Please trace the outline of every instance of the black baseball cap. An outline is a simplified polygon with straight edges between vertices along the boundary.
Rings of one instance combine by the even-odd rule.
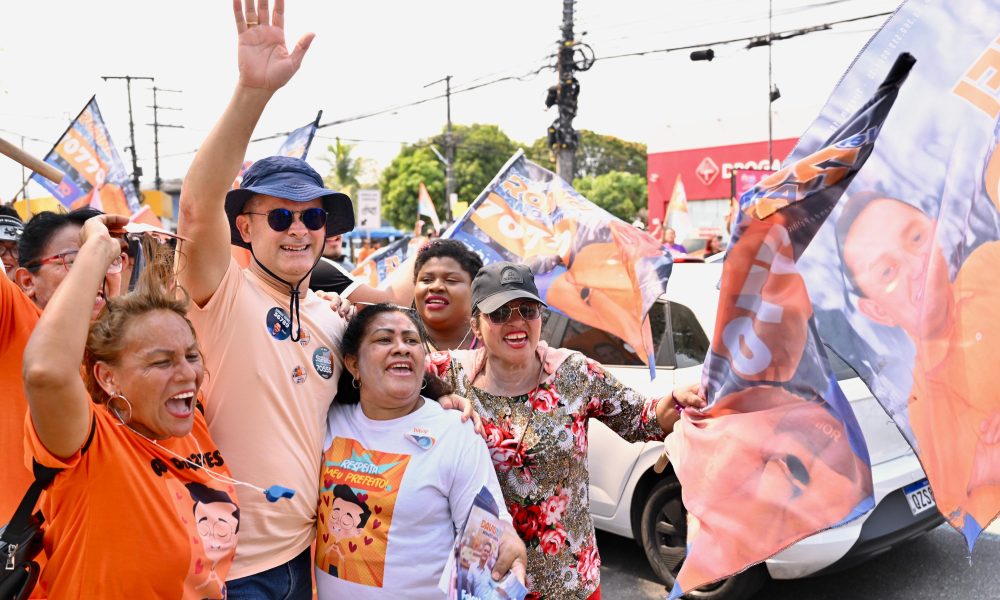
[[[329,237],[353,230],[355,223],[353,206],[349,196],[324,187],[322,177],[305,160],[284,156],[272,156],[253,162],[242,178],[241,187],[228,192],[225,201],[225,210],[230,224],[231,244],[250,249],[249,244],[243,240],[236,226],[236,217],[243,212],[246,202],[255,195],[262,194],[298,202],[306,202],[319,198],[328,214],[325,237]]]
[[[481,268],[472,283],[472,307],[484,313],[491,313],[514,299],[529,299],[545,305],[539,296],[532,272],[526,265],[508,262],[495,262]]]
[[[18,218],[8,215],[0,215],[0,241],[10,241],[17,242],[20,238],[23,232],[23,222]]]

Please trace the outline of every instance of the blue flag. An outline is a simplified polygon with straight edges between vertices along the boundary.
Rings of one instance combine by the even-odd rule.
[[[869,74],[884,67],[887,55],[906,50],[921,58],[881,135],[878,147],[800,263],[825,342],[858,372],[913,447],[927,475],[937,508],[965,537],[970,551],[980,533],[1000,512],[1000,394],[994,378],[1000,341],[1000,319],[995,315],[1000,298],[1000,242],[998,122],[1000,115],[1000,5],[998,1],[912,0],[903,4],[871,41],[836,88],[820,118],[801,138],[803,147],[815,143],[855,101],[874,88]]]
[[[705,411],[685,411],[668,448],[688,511],[688,552],[671,593],[671,599],[769,558],[802,538],[861,516],[874,507],[871,461],[859,424],[838,385],[817,330],[805,282],[796,262],[867,159],[914,60],[907,54],[901,55],[875,94],[823,142],[742,195],[734,236],[724,263],[716,327],[703,375],[709,403]]]
[[[470,206],[468,211],[444,236],[461,240],[482,256],[484,262],[505,261],[525,263],[530,266],[542,297],[550,309],[558,310],[569,317],[615,336],[629,345],[641,361],[649,365],[651,377],[655,377],[655,358],[651,331],[647,314],[656,300],[665,290],[673,264],[669,250],[650,235],[624,222],[588,200],[557,175],[529,161],[518,151]]]
[[[307,156],[321,117],[323,111],[319,111],[318,115],[314,121],[291,132],[289,134],[283,142],[276,155],[298,158],[305,160]]]
[[[95,196],[100,199],[106,212],[129,215],[139,210],[140,202],[137,191],[130,179],[124,163],[114,144],[96,101],[96,97],[92,97],[43,160],[65,173],[65,177],[59,185],[55,184],[37,174],[32,175],[32,179],[44,187],[65,206],[72,209],[81,206],[80,201],[91,205]]]

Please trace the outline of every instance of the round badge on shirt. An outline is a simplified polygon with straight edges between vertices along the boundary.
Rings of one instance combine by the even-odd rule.
[[[311,336],[306,328],[302,328],[299,340],[300,345],[304,346],[308,345],[311,341]]]
[[[301,384],[305,382],[306,378],[306,373],[304,369],[300,366],[296,366],[292,371],[291,376],[293,381],[297,384]]]
[[[332,354],[330,349],[326,347],[320,347],[314,351],[312,358],[312,362],[317,373],[324,379],[329,379],[333,376],[332,361]]]
[[[268,312],[266,318],[266,326],[269,333],[273,338],[280,341],[289,338],[291,331],[291,319],[289,313],[280,307],[272,307]]]

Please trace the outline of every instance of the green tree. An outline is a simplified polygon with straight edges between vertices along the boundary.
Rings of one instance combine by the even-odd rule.
[[[646,208],[647,202],[647,189],[646,176],[632,173],[617,171],[613,171],[599,175],[574,179],[573,184],[574,188],[589,200],[614,215],[627,222],[631,222],[637,215],[640,209]]]
[[[432,144],[443,156],[445,152],[444,133],[405,147],[382,173],[381,182],[383,209],[383,217],[401,229],[411,229],[416,219],[419,182],[424,182],[441,218],[445,217],[445,167],[431,149]],[[455,153],[453,169],[458,200],[472,203],[519,146],[495,125],[474,124],[453,126],[452,136],[455,146]]]
[[[596,176],[616,171],[632,173],[646,178],[647,172],[647,148],[645,144],[626,141],[613,136],[603,135],[587,130],[580,130],[580,144],[576,153],[575,177],[585,177]],[[555,171],[555,160],[548,146],[546,136],[536,140],[525,152],[527,157],[534,162],[550,170]]]
[[[327,186],[345,193],[352,198],[360,185],[359,180],[363,174],[366,167],[364,159],[355,157],[351,155],[355,145],[343,143],[337,137],[335,143],[327,145],[327,154],[324,160],[330,165],[330,169],[324,180]]]
[[[417,201],[420,182],[424,183],[437,208],[439,217],[443,217],[441,208],[445,192],[445,180],[443,166],[428,146],[413,145],[404,147],[399,155],[383,170],[380,185],[382,193],[382,217],[403,231],[412,229],[417,217]]]

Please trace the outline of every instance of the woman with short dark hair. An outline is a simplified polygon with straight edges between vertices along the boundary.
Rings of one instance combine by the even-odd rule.
[[[478,347],[478,340],[473,333],[469,320],[471,309],[471,284],[482,265],[481,258],[460,241],[452,239],[436,239],[430,241],[418,251],[414,264],[414,301],[417,312],[427,331],[432,351],[470,349]]]

